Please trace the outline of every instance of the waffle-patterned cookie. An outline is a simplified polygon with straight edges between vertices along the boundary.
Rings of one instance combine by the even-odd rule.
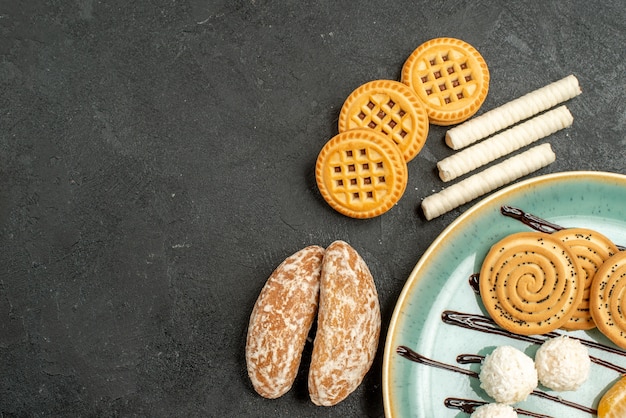
[[[481,298],[486,309],[494,321],[503,328],[512,332],[524,335],[541,334],[553,331],[567,322],[580,303],[583,293],[582,273],[574,255],[562,241],[547,234],[538,232],[517,232],[506,237],[491,247],[481,267],[479,283]]]
[[[486,98],[488,92],[490,76],[486,62],[476,49],[462,40],[444,37],[436,38],[426,42],[413,51],[404,64],[402,71],[401,81],[413,89],[426,108],[431,123],[444,126],[456,124],[466,120],[476,113]]]
[[[375,80],[362,85],[352,92],[345,101],[339,116],[338,131],[343,132],[357,128],[369,128],[385,134],[399,146],[406,161],[410,161],[420,152],[427,138],[429,127],[428,116],[424,107],[413,91],[406,85],[397,81],[389,80]]]
[[[408,177],[407,165],[398,146],[386,136],[372,129],[360,128],[340,133],[327,142],[318,155],[316,166],[316,180],[321,194],[331,207],[344,215],[355,218],[369,218],[377,216],[389,210],[401,197],[405,190]]]
[[[626,349],[626,313],[624,307],[626,303],[626,251],[619,251],[604,262],[598,270],[592,283],[590,295],[590,309],[597,327],[604,335],[617,345],[622,348]]]
[[[589,298],[591,285],[597,271],[607,258],[618,252],[616,245],[607,237],[596,231],[583,228],[568,228],[552,233],[554,237],[559,239],[567,245],[577,258],[577,262],[583,268],[584,285],[584,289],[582,301],[574,312],[572,316],[563,326],[564,329],[571,330],[588,330],[596,327],[595,323],[589,309]]]

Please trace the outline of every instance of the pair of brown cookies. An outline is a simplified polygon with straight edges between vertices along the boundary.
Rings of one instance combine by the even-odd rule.
[[[480,272],[480,294],[485,308],[497,324],[514,333],[526,335],[547,333],[559,328],[570,330],[588,330],[597,326],[605,334],[614,332],[616,327],[605,319],[607,304],[601,301],[598,292],[606,287],[605,283],[609,278],[607,261],[619,252],[614,243],[605,236],[596,231],[583,228],[568,228],[549,234],[538,232],[522,232],[511,234],[492,246],[482,264]]]
[[[331,406],[340,402],[356,389],[373,363],[378,344],[381,324],[381,316],[378,296],[371,272],[357,251],[344,241],[335,241],[325,249],[319,246],[309,246],[297,252],[281,263],[267,280],[255,304],[250,318],[245,352],[248,374],[256,392],[262,396],[271,399],[280,397],[292,387],[299,369],[303,350],[310,330],[317,317],[317,325],[308,377],[309,398],[317,405]]]

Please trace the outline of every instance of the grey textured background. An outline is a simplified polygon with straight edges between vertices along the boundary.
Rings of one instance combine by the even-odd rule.
[[[318,151],[336,132],[337,115],[346,96],[362,83],[379,78],[397,79],[404,60],[422,42],[441,35],[464,39],[479,50],[491,69],[490,91],[481,112],[574,73],[585,92],[568,103],[575,125],[539,142],[551,142],[558,161],[536,174],[575,170],[598,170],[626,173],[626,84],[625,80],[626,8],[623,1],[437,1],[357,2],[322,0],[308,2],[160,0],[130,2],[117,0],[24,1],[0,0],[0,416],[245,416],[308,417],[383,416],[381,385],[382,345],[395,302],[411,270],[433,239],[474,201],[428,223],[420,213],[420,200],[444,186],[435,173],[435,162],[452,153],[443,142],[444,128],[432,127],[422,153],[409,164],[409,184],[401,201],[390,212],[370,220],[352,220],[332,211],[319,195],[312,172]],[[361,254],[374,273],[383,312],[383,331],[378,359],[360,388],[335,408],[318,408],[307,399],[306,358],[293,390],[278,400],[264,400],[253,391],[245,371],[244,350],[247,321],[255,300],[268,275],[286,257],[308,244],[326,245],[338,238],[350,242]]]

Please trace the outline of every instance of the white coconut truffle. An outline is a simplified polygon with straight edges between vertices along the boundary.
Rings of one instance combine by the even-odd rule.
[[[509,405],[504,404],[490,403],[481,406],[475,409],[469,418],[517,418],[518,416],[517,412]]]
[[[566,336],[561,336],[549,340],[542,344],[535,354],[535,363],[539,380],[546,387],[556,391],[572,391],[577,389],[588,379],[590,370],[591,362],[589,357],[587,348],[581,344],[579,340],[570,338]]]
[[[479,376],[480,382],[480,386],[485,392],[499,403],[507,404],[511,404],[525,400],[530,393],[538,386],[538,377],[533,360],[521,351],[511,346],[499,346],[490,354],[486,356],[483,362]]]

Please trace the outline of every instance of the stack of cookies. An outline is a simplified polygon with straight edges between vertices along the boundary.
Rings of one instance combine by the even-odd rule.
[[[480,294],[484,307],[496,323],[506,330],[522,335],[545,334],[560,328],[567,330],[588,330],[596,327],[618,346],[626,349],[626,251],[621,251],[609,238],[594,230],[583,228],[567,228],[550,234],[536,231],[515,233],[507,236],[492,246],[482,264],[480,274]]]
[[[408,57],[402,69],[402,81],[388,80],[377,80],[366,83],[352,92],[346,100],[340,112],[337,135],[327,142],[318,156],[315,170],[317,183],[322,196],[332,208],[345,215],[356,218],[370,218],[383,214],[396,204],[404,193],[408,178],[407,163],[417,156],[426,141],[430,123],[437,125],[449,125],[461,123],[475,114],[486,98],[489,84],[489,72],[485,61],[475,48],[463,41],[452,38],[436,38],[422,44]]]

